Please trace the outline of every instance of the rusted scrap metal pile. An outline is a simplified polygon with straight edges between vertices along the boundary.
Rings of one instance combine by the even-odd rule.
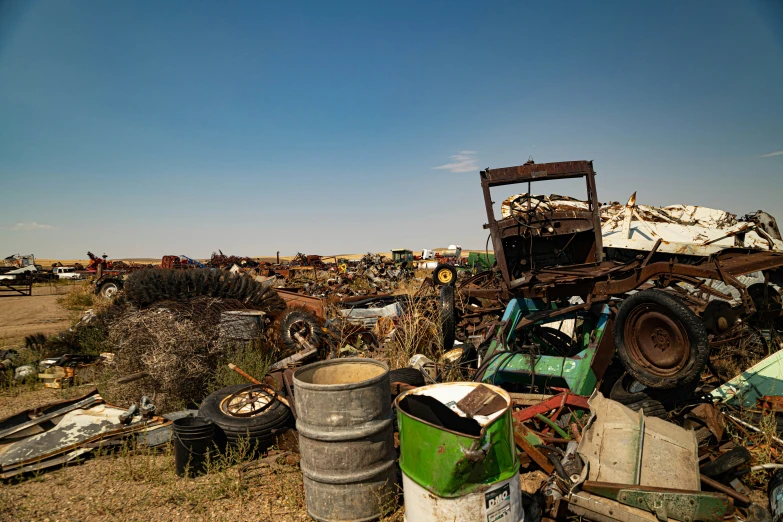
[[[468,278],[432,277],[405,296],[390,295],[391,284],[411,279],[408,267],[371,254],[355,262],[299,254],[291,264],[250,264],[220,254],[217,270],[148,270],[132,274],[117,300],[131,305],[106,323],[117,339],[115,361],[161,360],[124,351],[160,335],[122,343],[156,318],[171,337],[165,346],[194,346],[201,362],[219,346],[262,342],[260,350],[278,360],[259,375],[231,363],[230,369],[246,381],[200,396],[198,413],[173,421],[176,471],[183,475],[203,472],[202,456],[249,438],[261,454],[274,444],[298,447],[308,513],[317,520],[371,520],[396,507],[401,483],[406,520],[513,521],[583,517],[590,520],[682,521],[760,520],[783,517],[783,422],[783,318],[783,243],[774,218],[760,211],[740,219],[723,211],[681,205],[662,208],[599,203],[592,161],[534,164],[481,171],[481,182],[495,262],[490,269]],[[164,400],[171,380],[191,383],[191,398],[200,391],[198,380],[173,378],[189,355],[178,352],[167,374],[154,365],[125,367],[133,398],[145,394]],[[533,182],[576,179],[584,181],[585,199],[531,195]],[[506,199],[496,217],[489,190],[517,184],[527,184],[527,192]],[[208,314],[204,298],[221,300]]]
[[[368,253],[358,260],[350,260],[333,256],[329,258],[313,255],[305,255],[300,253],[287,263],[252,262],[242,265],[235,263],[219,265],[224,269],[228,269],[235,273],[249,274],[261,281],[279,288],[296,287],[298,293],[321,298],[340,298],[354,296],[371,296],[395,291],[400,284],[413,278],[413,271],[407,263],[395,263],[383,255]]]

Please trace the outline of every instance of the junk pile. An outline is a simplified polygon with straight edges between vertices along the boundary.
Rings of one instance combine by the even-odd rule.
[[[400,283],[413,279],[413,272],[406,262],[394,263],[382,255],[369,253],[357,261],[338,259],[331,263],[327,263],[318,256],[306,256],[299,266],[294,260],[288,269],[280,269],[275,272],[284,277],[284,281],[281,286],[286,286],[297,283],[301,284],[300,292],[311,296],[325,298],[339,298],[357,296],[367,296],[390,293],[396,290]],[[318,261],[313,261],[312,257],[317,257]]]
[[[599,204],[592,161],[539,164],[530,163],[480,172],[494,259],[491,269],[460,281],[451,270],[429,280],[413,295],[389,296],[391,286],[410,277],[408,267],[369,253],[356,263],[299,254],[289,265],[242,266],[242,259],[217,259],[227,271],[203,269],[138,271],[128,277],[113,306],[114,315],[90,323],[105,325],[113,357],[103,365],[115,368],[124,404],[147,394],[161,411],[202,398],[196,417],[183,412],[171,431],[178,474],[204,472],[196,457],[249,441],[260,455],[273,445],[298,447],[308,513],[318,521],[376,520],[403,503],[406,521],[531,521],[579,516],[591,520],[681,521],[766,520],[771,509],[777,521],[783,500],[783,458],[783,355],[781,338],[783,253],[774,219],[762,212],[743,218],[699,207],[653,207]],[[517,194],[504,203],[499,218],[494,215],[490,188],[559,179],[582,179],[587,200]],[[277,362],[254,372],[231,361],[227,366],[241,382],[208,393],[204,378],[236,353],[225,347],[262,341],[259,352]]]

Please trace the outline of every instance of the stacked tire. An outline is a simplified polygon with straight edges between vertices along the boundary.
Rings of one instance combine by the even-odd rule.
[[[223,409],[224,399],[244,389],[248,388],[248,384],[239,384],[220,389],[207,397],[202,403],[199,409],[200,415],[213,421],[216,426],[216,438],[219,445],[227,444],[235,447],[240,445],[243,439],[247,439],[251,448],[259,452],[265,451],[276,443],[276,437],[293,426],[294,422],[293,416],[289,408],[277,400],[273,400],[270,406],[257,415],[245,417],[232,416]]]

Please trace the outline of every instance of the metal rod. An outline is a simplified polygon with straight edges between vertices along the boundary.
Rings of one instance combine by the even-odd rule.
[[[729,414],[724,412],[721,412],[725,415],[734,421],[758,433],[763,433],[761,429],[756,427]],[[779,444],[783,445],[783,440],[774,436],[769,437]]]
[[[229,368],[237,373],[250,382],[254,384],[261,384],[261,382],[256,379],[248,374],[240,368],[232,363],[228,363]]]
[[[701,475],[700,479],[702,483],[711,487],[716,490],[725,494],[746,505],[751,504],[751,499],[747,496],[736,491],[732,488],[718,482],[706,476]]]

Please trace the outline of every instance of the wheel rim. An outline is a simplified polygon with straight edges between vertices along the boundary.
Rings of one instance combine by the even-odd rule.
[[[103,296],[109,299],[113,298],[117,292],[118,290],[117,286],[112,283],[108,283],[110,284],[107,284],[103,287],[102,292]]]
[[[441,269],[438,273],[437,277],[438,277],[439,282],[446,284],[450,283],[452,280],[453,276],[450,270],[446,269]]]
[[[667,377],[677,374],[687,363],[690,357],[691,349],[689,337],[682,322],[671,314],[667,308],[653,304],[644,304],[636,307],[629,313],[624,330],[624,339],[627,352],[633,361],[655,375],[662,377]]]
[[[297,342],[297,338],[295,334],[298,334],[309,343],[312,339],[313,331],[312,327],[307,321],[299,320],[293,322],[289,327],[289,334],[291,339]]]
[[[221,401],[220,408],[225,414],[235,417],[250,417],[259,414],[269,408],[271,404],[275,399],[264,389],[260,387],[250,387],[239,391],[226,397]]]

